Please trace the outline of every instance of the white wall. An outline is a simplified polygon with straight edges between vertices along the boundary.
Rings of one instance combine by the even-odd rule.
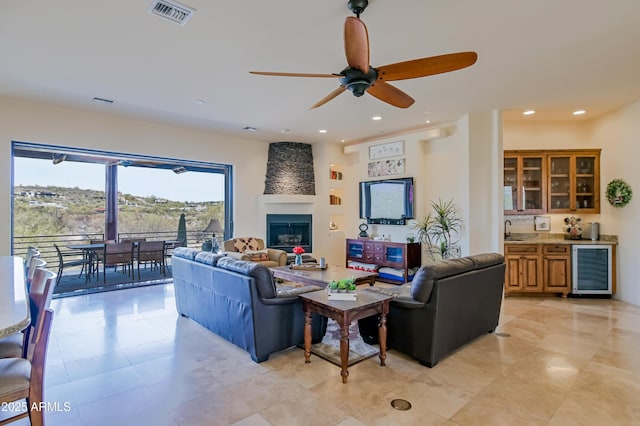
[[[503,217],[502,180],[503,149],[502,144],[502,115],[498,111],[469,114],[470,139],[469,146],[469,213],[466,221],[469,245],[468,253],[493,252],[503,252],[501,241]]]
[[[383,178],[371,178],[367,176],[369,146],[404,139],[406,174],[389,176],[388,178],[414,177],[415,186],[415,214],[417,220],[421,220],[431,208],[431,201],[440,198],[445,201],[453,199],[464,222],[463,233],[461,237],[462,254],[496,251],[501,252],[500,242],[502,218],[501,191],[502,174],[501,153],[502,149],[500,114],[495,112],[469,114],[450,126],[445,126],[440,129],[432,129],[392,138],[386,138],[346,148],[351,159],[354,191],[351,197],[358,198],[356,182]],[[390,235],[392,241],[404,242],[407,235],[416,233],[411,222],[408,226],[370,225],[369,234],[375,236]],[[346,233],[349,238],[357,238],[359,221],[357,207],[349,213],[350,220]]]
[[[31,142],[155,156],[230,164],[234,166],[234,192],[243,196],[234,198],[235,234],[256,235],[265,225],[256,221],[255,204],[259,194],[263,192],[267,158],[268,144],[183,128],[64,108],[0,97],[0,201],[0,255],[10,255],[11,219],[11,141]]]
[[[504,124],[504,150],[519,149],[560,149],[601,148],[601,214],[583,216],[584,222],[597,221],[601,223],[600,232],[607,235],[617,235],[619,240],[617,251],[617,293],[615,297],[626,302],[640,306],[640,288],[637,278],[640,274],[640,266],[635,258],[640,250],[640,224],[636,219],[640,213],[640,169],[637,164],[640,157],[640,145],[637,140],[640,133],[640,101],[611,113],[600,119],[572,124]],[[606,184],[615,178],[621,178],[628,182],[635,191],[634,198],[625,208],[614,208],[605,199]],[[563,214],[551,215],[551,233],[561,233]],[[515,222],[512,231],[517,232],[533,232],[533,225],[528,223],[519,225]]]
[[[636,102],[597,121],[590,126],[588,142],[592,145],[601,144],[603,148],[603,154],[601,158],[601,175],[602,201],[601,216],[602,228],[608,233],[618,235],[619,241],[617,252],[617,298],[640,307],[640,265],[637,259],[640,252],[640,196],[640,144],[638,140],[640,133],[640,102]],[[612,207],[606,200],[605,193],[607,183],[616,178],[621,178],[631,185],[634,192],[631,202],[623,208]]]

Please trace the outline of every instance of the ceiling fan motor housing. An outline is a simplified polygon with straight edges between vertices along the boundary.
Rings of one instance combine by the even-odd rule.
[[[359,17],[360,14],[365,10],[368,5],[368,0],[351,0],[349,1],[348,2],[348,8],[355,14]]]
[[[365,73],[356,68],[346,67],[340,74],[344,76],[344,77],[340,79],[341,85],[347,88],[352,92],[354,96],[358,97],[362,96],[378,77],[377,71],[372,67],[370,67],[367,73]]]

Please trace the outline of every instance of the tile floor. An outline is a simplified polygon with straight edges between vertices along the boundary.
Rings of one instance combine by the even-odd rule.
[[[511,337],[489,334],[462,348],[430,369],[393,350],[389,351],[386,368],[378,365],[375,357],[350,367],[349,384],[341,384],[338,367],[312,355],[312,363],[305,365],[302,349],[292,348],[273,355],[265,363],[255,364],[246,353],[175,312],[172,284],[57,299],[52,305],[56,312],[46,374],[47,424],[68,426],[159,425],[485,425],[640,425],[640,308],[613,300],[509,297],[505,301],[498,331]],[[389,402],[395,398],[408,399],[413,407],[408,411],[394,411]]]

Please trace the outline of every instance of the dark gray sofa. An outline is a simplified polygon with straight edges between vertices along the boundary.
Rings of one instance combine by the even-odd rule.
[[[387,319],[387,343],[389,349],[394,349],[414,357],[421,363],[429,367],[435,366],[439,360],[456,349],[480,336],[494,331],[498,324],[500,312],[505,272],[504,256],[496,253],[486,253],[460,258],[445,260],[422,266],[416,274],[411,282],[395,288],[372,287],[366,290],[379,292],[392,295],[394,299],[390,302],[390,309]],[[373,317],[359,321],[360,331],[364,340],[370,343],[377,342],[377,318]]]
[[[304,340],[304,313],[301,301],[297,295],[304,292],[320,290],[320,287],[291,284],[287,286],[277,286],[269,269],[263,265],[257,263],[188,248],[176,248],[172,256],[172,269],[177,309],[180,314],[193,320],[232,343],[247,351],[255,362],[266,361],[271,353],[296,345],[302,344]],[[320,341],[326,330],[327,319],[315,316],[313,320],[312,339],[316,342]]]

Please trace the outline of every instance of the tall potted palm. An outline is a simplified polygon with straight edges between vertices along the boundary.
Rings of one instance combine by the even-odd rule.
[[[445,259],[459,256],[458,244],[460,232],[463,224],[462,219],[458,214],[457,208],[453,200],[445,201],[439,199],[431,202],[432,211],[429,212],[422,221],[416,223],[415,228],[417,232],[417,237],[427,248],[429,254],[433,260]]]

